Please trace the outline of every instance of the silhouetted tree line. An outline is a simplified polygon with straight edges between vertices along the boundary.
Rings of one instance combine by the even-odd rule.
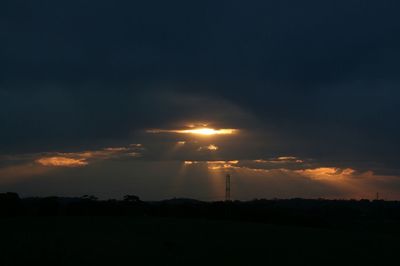
[[[286,225],[295,225],[315,227],[325,227],[376,230],[400,231],[400,202],[396,201],[371,200],[324,200],[290,199],[284,200],[276,199],[272,200],[256,199],[251,201],[211,202],[206,202],[189,199],[175,199],[152,202],[145,202],[135,195],[127,195],[121,200],[99,200],[95,197],[88,195],[78,198],[49,197],[39,198],[26,198],[22,199],[15,193],[0,193],[0,216],[6,217],[13,216],[143,216],[218,219],[235,220]]]

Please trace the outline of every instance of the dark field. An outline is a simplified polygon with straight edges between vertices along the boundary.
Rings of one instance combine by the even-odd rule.
[[[269,224],[182,218],[133,217],[12,217],[0,219],[1,237],[1,251],[0,265],[13,265],[18,264],[27,265],[42,264],[63,265],[393,265],[398,253],[398,234],[378,233],[347,230],[269,225]]]

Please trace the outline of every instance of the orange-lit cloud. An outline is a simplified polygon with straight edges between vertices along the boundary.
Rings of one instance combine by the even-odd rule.
[[[106,160],[124,157],[140,157],[143,149],[142,144],[132,144],[127,147],[109,147],[99,150],[92,150],[79,152],[61,153],[50,153],[39,155],[35,162],[43,166],[50,167],[82,167],[86,166],[95,161]]]
[[[103,149],[106,151],[115,152],[120,152],[129,150],[128,148],[124,147],[109,147],[111,148],[107,148]]]
[[[209,126],[209,124],[207,123],[190,123],[186,125],[187,127],[192,128],[204,128]]]
[[[302,160],[296,157],[292,156],[281,156],[283,157],[279,157],[270,159],[260,159],[254,160],[254,162],[259,163],[269,163],[276,164],[293,163],[304,163],[304,160]]]
[[[294,171],[297,173],[314,179],[332,181],[337,181],[340,179],[349,178],[353,176],[353,175],[356,171],[352,169],[348,168],[344,169],[328,167],[322,167],[320,168],[310,169],[298,170]]]
[[[52,167],[82,167],[88,165],[88,162],[84,159],[76,159],[64,157],[46,157],[48,158],[43,158],[36,160],[37,163],[43,166]]]
[[[18,182],[26,178],[47,174],[57,169],[68,168],[80,168],[85,167],[94,162],[113,159],[136,157],[140,157],[144,149],[141,144],[132,144],[126,147],[109,147],[98,150],[91,150],[76,152],[58,152],[31,154],[25,154],[17,156],[8,156],[4,157],[10,164],[0,168],[0,183],[9,183]]]
[[[207,161],[208,164],[221,164],[226,163],[233,164],[237,164],[240,162],[237,160],[230,160],[228,161]]]
[[[210,182],[214,179],[221,181],[228,170],[235,182],[252,187],[252,191],[249,195],[259,195],[259,197],[265,197],[264,192],[277,197],[331,198],[351,199],[374,198],[377,191],[386,199],[398,199],[400,196],[398,190],[400,186],[400,178],[396,176],[387,176],[376,174],[373,171],[361,172],[351,168],[325,167],[309,167],[303,164],[304,168],[299,170],[285,168],[287,167],[266,169],[254,168],[256,165],[246,163],[254,161],[244,161],[234,160],[232,161],[187,161],[183,163],[188,170],[201,168],[209,170],[208,175],[213,177]],[[241,191],[241,186],[236,188],[238,193]]]
[[[199,151],[216,151],[220,148],[218,146],[211,144],[210,145],[201,147],[197,150]]]
[[[143,155],[141,153],[137,152],[131,152],[127,153],[128,156],[133,157],[140,157]]]

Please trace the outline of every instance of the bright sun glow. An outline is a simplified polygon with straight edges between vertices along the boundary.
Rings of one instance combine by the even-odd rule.
[[[198,129],[193,129],[185,130],[181,133],[187,133],[203,135],[222,135],[233,134],[235,130],[233,129],[221,129],[203,128],[196,128]]]
[[[238,131],[235,129],[219,129],[207,128],[202,128],[185,129],[179,130],[162,130],[164,129],[149,130],[146,132],[151,133],[172,133],[187,134],[191,134],[207,136],[218,135],[230,135],[235,133]]]

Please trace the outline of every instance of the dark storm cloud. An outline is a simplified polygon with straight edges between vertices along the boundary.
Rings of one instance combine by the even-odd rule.
[[[385,173],[396,173],[400,170],[399,143],[397,137],[400,133],[399,86],[400,36],[399,1],[352,0],[334,1],[200,1],[196,3],[189,1],[58,1],[5,0],[0,5],[0,29],[3,39],[0,45],[0,153],[58,152],[77,151],[122,145],[150,138],[139,133],[148,128],[172,128],[185,122],[208,120],[221,127],[233,127],[248,130],[250,136],[230,146],[222,144],[218,155],[224,159],[255,159],[286,155],[317,159],[327,165],[346,167],[373,168]],[[193,154],[194,159],[201,155]]]
[[[200,1],[196,3],[184,1],[148,1],[144,2],[108,1],[40,1],[21,0],[17,1],[2,1],[2,31],[6,42],[2,42],[2,59],[3,80],[55,80],[84,81],[88,79],[103,80],[188,80],[192,79],[207,80],[262,80],[289,85],[312,86],[317,83],[351,79],[367,74],[375,78],[392,77],[397,74],[393,68],[397,63],[399,38],[396,34],[399,28],[397,13],[400,4],[395,1],[361,1],[357,0],[337,1],[251,1],[247,3],[240,1]]]

